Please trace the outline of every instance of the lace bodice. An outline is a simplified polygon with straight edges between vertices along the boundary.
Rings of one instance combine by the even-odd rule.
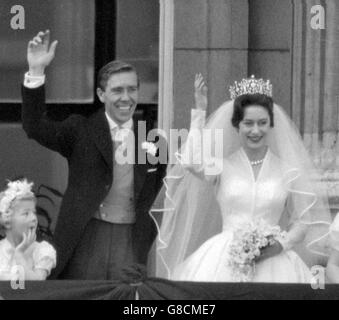
[[[218,187],[217,196],[223,217],[223,221],[224,229],[234,225],[239,222],[246,221],[256,218],[262,218],[270,224],[277,225],[284,210],[288,194],[287,183],[287,176],[288,168],[268,149],[264,160],[256,179],[255,178],[250,163],[244,150],[240,149],[230,157],[224,161],[223,169]]]

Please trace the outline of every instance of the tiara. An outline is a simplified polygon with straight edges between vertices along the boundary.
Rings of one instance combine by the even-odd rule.
[[[251,78],[244,79],[243,78],[239,84],[236,80],[234,86],[230,86],[229,90],[230,92],[230,96],[231,100],[233,100],[240,96],[244,94],[263,94],[272,97],[272,85],[268,79],[266,82],[262,79],[256,79],[254,75],[252,75]]]

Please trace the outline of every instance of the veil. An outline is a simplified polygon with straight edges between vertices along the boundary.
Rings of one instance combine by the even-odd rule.
[[[178,266],[207,240],[222,231],[222,219],[220,209],[216,197],[216,193],[218,186],[218,177],[211,183],[210,179],[201,179],[182,166],[181,156],[187,145],[183,145],[180,151],[176,152],[177,162],[169,170],[167,175],[164,179],[164,184],[151,209],[150,213],[156,224],[158,231],[158,235],[153,245],[149,267],[151,275],[162,278],[172,279],[174,269]],[[304,145],[298,130],[284,110],[275,103],[273,108],[274,120],[274,126],[269,132],[267,137],[268,147],[283,163],[287,164],[284,174],[289,194],[288,200],[289,214],[285,217],[290,224],[296,221],[304,225],[307,231],[303,243],[308,252],[316,255],[327,256],[327,244],[331,219],[325,186]],[[219,158],[211,157],[214,166],[223,161],[220,157],[227,158],[241,147],[239,136],[236,130],[231,123],[234,101],[232,100],[224,103],[209,117],[204,128],[212,130],[211,139],[211,145],[215,146],[218,142],[215,137],[214,131],[222,128],[222,153]],[[211,163],[210,159],[205,163]]]

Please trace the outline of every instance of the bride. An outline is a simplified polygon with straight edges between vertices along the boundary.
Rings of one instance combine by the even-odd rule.
[[[201,75],[197,75],[195,81],[195,98],[196,108],[192,110],[190,131],[186,143],[177,154],[178,163],[172,167],[164,181],[165,202],[161,201],[161,193],[150,213],[158,225],[158,236],[155,243],[155,276],[177,281],[226,282],[240,281],[235,277],[230,264],[230,247],[242,225],[260,218],[269,226],[279,226],[286,231],[285,235],[277,238],[269,245],[262,248],[255,260],[255,272],[250,281],[261,282],[280,282],[309,283],[312,273],[294,249],[297,244],[302,244],[309,253],[324,255],[330,220],[326,197],[318,175],[309,157],[296,128],[282,109],[272,101],[272,84],[254,78],[244,79],[230,88],[231,100],[226,102],[205,121],[205,116],[207,105],[207,88]]]

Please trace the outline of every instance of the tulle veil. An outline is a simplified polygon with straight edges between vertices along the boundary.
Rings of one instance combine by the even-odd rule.
[[[173,274],[173,270],[208,239],[222,231],[222,223],[220,209],[216,199],[216,191],[219,183],[211,183],[206,179],[200,179],[183,167],[181,163],[180,156],[185,149],[185,144],[177,153],[177,163],[170,168],[167,175],[164,179],[164,184],[149,213],[157,224],[158,234],[151,251],[149,266],[149,275],[162,278],[171,279]],[[280,105],[274,104],[273,110],[274,116],[274,125],[267,138],[269,150],[287,164],[289,169],[285,172],[288,182],[290,214],[283,218],[290,224],[297,219],[308,227],[303,246],[309,254],[326,257],[328,253],[327,244],[331,219],[325,185],[321,181],[321,175],[315,167],[304,145],[298,130]],[[203,128],[212,130],[211,139],[211,145],[216,146],[214,131],[222,128],[222,158],[227,158],[241,147],[238,133],[231,123],[234,100],[224,102],[209,118]],[[213,161],[207,161],[216,165],[224,160],[212,156]]]

